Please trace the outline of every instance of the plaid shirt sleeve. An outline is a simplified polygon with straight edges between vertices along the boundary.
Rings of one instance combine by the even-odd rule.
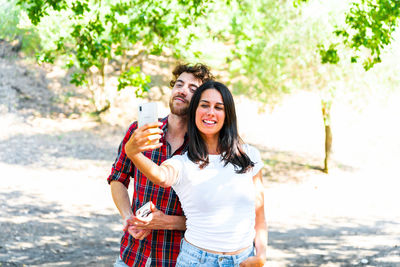
[[[120,145],[118,150],[118,154],[114,163],[113,162],[111,173],[107,180],[109,184],[112,181],[118,181],[124,184],[128,188],[130,181],[130,177],[134,175],[132,175],[134,166],[131,161],[127,156],[125,152],[125,145],[136,128],[137,130],[137,122],[133,122],[130,126],[123,139]]]

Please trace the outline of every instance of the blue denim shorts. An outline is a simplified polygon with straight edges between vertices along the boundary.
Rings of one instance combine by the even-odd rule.
[[[249,257],[254,256],[254,247],[252,246],[247,249],[239,254],[235,255],[228,255],[216,254],[205,251],[190,244],[184,239],[182,239],[181,244],[180,252],[178,256],[177,261],[176,267],[187,267],[202,266],[206,267],[210,266],[221,267],[238,267],[240,264],[242,262]]]

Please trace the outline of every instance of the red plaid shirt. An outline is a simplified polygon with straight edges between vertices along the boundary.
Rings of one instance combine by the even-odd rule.
[[[129,128],[119,148],[117,157],[112,167],[111,173],[107,180],[109,184],[113,180],[120,181],[128,188],[130,180],[130,176],[134,178],[134,192],[132,200],[132,208],[133,214],[140,207],[148,201],[152,201],[159,210],[169,215],[177,215],[182,216],[183,212],[178,198],[175,192],[170,188],[163,188],[155,185],[144,176],[132,163],[125,153],[124,146],[132,134],[137,128],[137,122],[134,122]],[[148,257],[151,257],[151,266],[175,266],[177,257],[180,249],[180,242],[183,236],[184,231],[170,230],[153,230],[150,235],[143,240],[136,240],[126,231],[121,239],[120,256],[125,263],[130,266],[145,266]],[[167,128],[168,117],[159,120],[163,123],[162,129],[164,133],[160,141],[164,144],[161,148],[154,150],[142,153],[154,162],[160,164],[168,158],[172,157],[170,145],[165,141],[165,135]],[[184,144],[173,154],[182,154],[187,148],[187,137],[185,136]]]

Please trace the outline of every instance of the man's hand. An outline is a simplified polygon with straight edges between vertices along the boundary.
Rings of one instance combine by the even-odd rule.
[[[265,258],[257,256],[253,256],[246,259],[246,260],[241,263],[240,262],[240,267],[260,267],[264,266],[265,262],[266,262]]]
[[[132,219],[137,217],[133,215],[130,216],[123,220],[123,232],[128,231],[131,236],[136,239],[142,240],[148,236],[151,232],[151,230],[149,229],[136,229],[135,226],[130,225],[128,222],[134,220]]]
[[[136,239],[142,240],[148,236],[151,232],[151,230],[142,230],[134,229],[131,225],[129,228],[128,226],[128,231],[131,236]]]
[[[152,202],[150,207],[152,212],[146,219],[142,219],[135,216],[132,216],[127,220],[128,224],[133,228],[131,229],[140,230],[150,230],[165,229],[169,229],[166,227],[169,223],[168,218],[169,216],[157,209],[153,203]]]
[[[124,226],[123,231],[128,231],[131,236],[136,239],[142,240],[148,236],[151,232],[151,230],[156,229],[165,229],[167,221],[167,216],[155,207],[155,206],[152,202],[150,206],[152,213],[148,215],[146,219],[139,218],[134,215],[127,217],[124,221]]]
[[[150,123],[143,126],[135,130],[125,145],[125,152],[128,156],[130,158],[135,155],[139,153],[144,151],[156,149],[162,146],[162,143],[159,142],[163,132],[159,127],[162,126],[162,122],[153,122],[155,123]]]

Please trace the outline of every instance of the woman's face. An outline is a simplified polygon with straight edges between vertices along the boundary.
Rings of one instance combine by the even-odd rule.
[[[206,89],[202,94],[198,106],[196,110],[196,114],[195,119],[196,125],[201,134],[207,136],[212,136],[218,134],[224,124],[225,116],[225,110],[223,100],[220,92],[215,89]]]

